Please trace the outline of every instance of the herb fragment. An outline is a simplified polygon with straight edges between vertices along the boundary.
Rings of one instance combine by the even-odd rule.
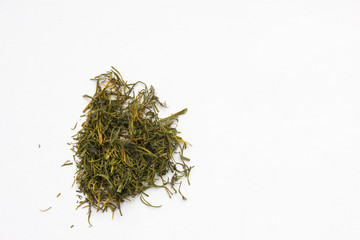
[[[70,165],[73,165],[72,161],[71,163],[70,160],[68,160],[63,164],[60,166],[62,167]]]
[[[41,212],[45,212],[51,209],[53,207],[50,207],[44,210],[42,210],[40,209]]]

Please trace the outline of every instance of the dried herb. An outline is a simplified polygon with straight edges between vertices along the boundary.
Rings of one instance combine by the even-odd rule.
[[[72,161],[71,163],[70,160],[68,160],[63,164],[60,166],[62,167],[70,165],[73,165]]]
[[[40,209],[41,212],[45,212],[51,209],[53,207],[50,207],[44,210],[42,210]]]
[[[73,136],[74,141],[73,148],[77,170],[75,178],[78,188],[77,192],[84,194],[84,199],[80,198],[78,207],[88,207],[88,218],[90,219],[92,208],[103,212],[109,209],[114,213],[117,209],[121,214],[121,203],[140,194],[140,201],[148,206],[155,207],[146,200],[144,196],[149,196],[144,192],[149,188],[164,188],[170,197],[177,192],[173,186],[181,183],[181,178],[186,177],[189,183],[189,176],[191,168],[184,162],[190,160],[183,156],[183,151],[189,145],[178,134],[175,125],[179,116],[186,113],[187,109],[182,110],[165,118],[158,117],[159,107],[166,107],[164,103],[160,102],[153,87],[148,88],[143,82],[129,83],[125,82],[120,73],[112,67],[112,70],[93,79],[96,83],[96,90],[94,96],[83,95],[91,100],[84,110],[86,119],[78,133]],[[180,155],[179,160],[174,159],[175,154]],[[139,86],[141,90],[135,91]],[[165,175],[170,174],[171,179]]]

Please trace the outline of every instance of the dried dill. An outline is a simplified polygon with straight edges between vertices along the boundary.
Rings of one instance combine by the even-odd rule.
[[[53,207],[49,207],[49,208],[42,210],[40,209],[41,212],[45,212],[51,209]]]
[[[129,83],[125,82],[120,73],[112,67],[112,70],[93,79],[96,83],[96,89],[93,96],[83,95],[91,100],[84,110],[85,120],[77,134],[73,136],[76,168],[75,181],[78,187],[77,192],[83,194],[84,198],[80,198],[78,207],[88,207],[88,214],[89,220],[92,209],[103,212],[109,209],[114,213],[117,209],[121,214],[121,203],[140,194],[140,201],[148,206],[157,207],[150,204],[143,196],[148,196],[145,192],[149,187],[164,188],[170,197],[177,192],[173,186],[180,184],[183,177],[188,179],[191,168],[184,162],[190,160],[182,155],[188,144],[179,135],[175,125],[179,116],[186,113],[187,109],[182,110],[165,118],[158,117],[159,107],[166,107],[164,103],[160,102],[153,87],[148,88],[143,82]],[[175,160],[175,154],[180,155],[179,160]],[[142,89],[135,93],[137,87]],[[164,176],[169,173],[171,178]],[[178,189],[181,196],[186,199]]]

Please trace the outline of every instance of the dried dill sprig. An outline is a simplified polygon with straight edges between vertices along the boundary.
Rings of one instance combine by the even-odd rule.
[[[177,192],[174,185],[179,184],[182,177],[189,177],[191,168],[184,162],[190,160],[183,156],[183,150],[187,147],[188,143],[178,136],[178,132],[174,126],[178,119],[178,116],[186,113],[187,109],[178,112],[162,119],[158,116],[158,106],[166,107],[164,103],[160,102],[153,87],[148,88],[143,82],[129,83],[125,82],[120,73],[113,67],[112,70],[96,77],[96,90],[94,96],[83,95],[91,100],[84,110],[86,118],[81,130],[74,136],[73,150],[77,159],[75,161],[77,169],[75,178],[78,188],[78,192],[84,194],[84,199],[80,198],[78,207],[83,206],[88,208],[88,216],[90,220],[92,208],[103,212],[109,209],[114,213],[117,209],[122,216],[120,207],[122,202],[140,194],[140,200],[146,205],[154,207],[143,196],[148,196],[144,191],[151,187],[164,188],[170,197]],[[177,152],[180,156],[180,160],[176,161],[174,156]],[[173,177],[165,179],[166,173],[171,173]],[[134,89],[139,86],[143,88],[136,93]],[[186,199],[178,189],[181,196]]]

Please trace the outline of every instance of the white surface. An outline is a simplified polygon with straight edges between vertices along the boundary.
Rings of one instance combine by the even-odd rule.
[[[54,1],[42,0],[23,1],[1,0],[0,5],[0,71],[1,75],[0,116],[0,239],[253,239],[317,239],[360,239],[360,58],[360,1],[253,1],[158,1]],[[183,202],[179,196],[169,199],[163,190],[150,191],[150,202],[164,205],[159,209],[152,209],[145,206],[137,199],[123,206],[124,216],[111,219],[111,214],[94,214],[92,218],[93,228],[88,227],[86,210],[75,211],[75,189],[71,189],[74,167],[62,168],[58,167],[72,156],[66,144],[73,133],[70,129],[78,119],[87,102],[81,95],[94,93],[94,85],[89,79],[110,69],[111,65],[115,66],[129,82],[140,80],[153,85],[161,98],[170,106],[166,114],[188,107],[188,114],[180,118],[179,131],[194,145],[187,152],[195,167],[191,177],[192,185],[182,188],[189,201]],[[52,205],[52,210],[45,213],[38,211]]]

